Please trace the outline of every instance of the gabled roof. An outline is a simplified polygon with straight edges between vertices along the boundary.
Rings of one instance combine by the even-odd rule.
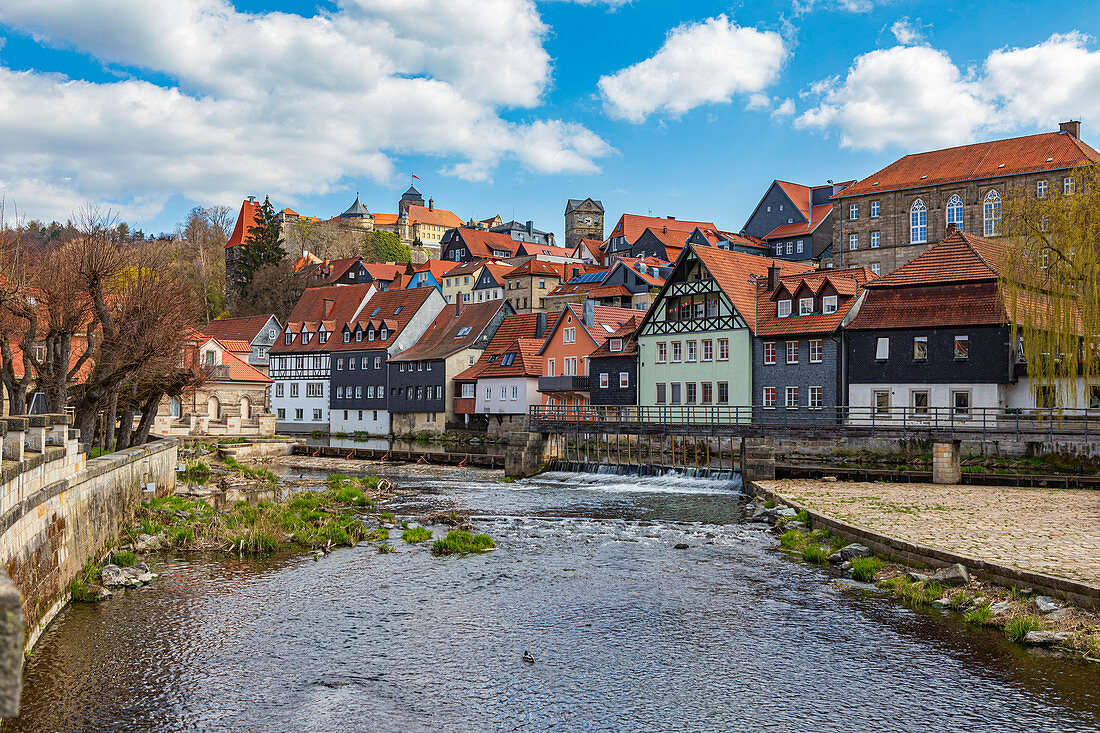
[[[488,262],[484,264],[484,270],[482,274],[479,278],[483,277],[486,272],[491,276],[497,286],[502,286],[506,275],[514,269],[512,265],[494,262]]]
[[[596,261],[602,261],[604,244],[601,240],[581,239],[580,243],[575,250],[576,255],[579,256],[583,255],[582,249],[587,251]]]
[[[471,347],[482,338],[489,325],[501,310],[512,313],[511,306],[503,299],[474,304],[446,305],[425,333],[421,336],[416,344],[390,359],[390,361],[423,361],[443,359]],[[468,329],[464,335],[458,336],[464,329]]]
[[[1080,164],[1100,162],[1100,153],[1070,134],[1063,132],[1050,132],[1033,135],[991,141],[907,155],[834,195],[835,199],[881,192],[1045,171],[1064,170]]]
[[[236,339],[251,342],[259,335],[272,316],[271,314],[221,319],[210,322],[205,328],[202,333],[208,337],[220,339]],[[281,326],[276,319],[276,328],[281,330]]]
[[[460,227],[464,224],[463,220],[451,211],[437,208],[430,209],[426,207],[412,204],[407,207],[407,216],[410,222],[443,227],[447,228]]]
[[[354,257],[335,260],[330,260],[325,263],[326,269],[330,270],[326,278],[326,282],[334,282],[344,275],[355,265],[362,261],[362,257]]]
[[[350,318],[338,328],[338,333],[329,341],[332,351],[360,351],[386,348],[391,345],[432,294],[435,288],[410,288],[389,290],[377,293],[371,298],[354,318]],[[352,337],[348,343],[344,343],[342,334],[345,328],[352,332],[358,328],[363,331],[376,330],[376,338],[372,341],[368,341],[365,336],[359,343]],[[386,338],[382,339],[379,331],[384,326],[387,330]]]
[[[540,316],[545,317],[547,322],[546,334],[553,329],[558,314],[526,313],[528,314],[512,314],[506,317],[484,351],[478,362],[455,377],[455,381],[475,381],[491,367],[498,366],[499,357],[510,349],[518,349],[517,340],[522,338],[536,340],[540,347],[543,339],[535,337]],[[522,376],[522,372],[518,372],[507,376]],[[506,376],[500,374],[494,372],[493,376]]]
[[[551,263],[541,260],[533,259],[515,267],[509,272],[504,275],[505,279],[510,279],[528,276],[543,277],[552,277],[563,278],[563,266],[559,263]]]
[[[225,369],[228,381],[237,382],[247,382],[270,383],[274,380],[240,358],[222,341],[211,338],[199,345],[200,347],[211,341],[221,347],[221,364]],[[226,381],[218,378],[216,372],[211,381]]]
[[[256,217],[259,210],[260,206],[255,200],[245,199],[242,204],[241,208],[232,233],[225,246],[227,248],[247,243],[250,239],[249,231],[256,223]]]
[[[607,340],[589,355],[589,359],[609,357],[632,356],[638,354],[637,342],[634,337],[644,317],[644,312],[635,312],[634,317],[624,323],[608,336]],[[621,339],[623,348],[619,351],[612,351],[610,347],[613,339]]]
[[[1006,245],[1003,241],[986,239],[956,229],[949,232],[945,238],[894,271],[878,279],[868,287],[882,288],[900,285],[922,285],[936,283],[994,280],[999,278],[999,267]]]
[[[573,249],[551,245],[523,242],[520,245],[517,251],[517,256],[536,256],[543,255],[570,258],[572,258],[574,253]]]
[[[605,211],[601,201],[588,198],[586,199],[568,199],[567,204],[567,212],[570,210],[579,206],[587,201],[591,201],[596,208],[601,211]]]
[[[864,284],[876,276],[869,270],[862,267],[842,270],[817,270],[807,273],[782,276],[778,289],[770,291],[761,289],[758,295],[756,322],[756,336],[766,336],[793,334],[824,334],[836,331],[858,300],[857,295]],[[831,285],[839,294],[837,311],[831,314],[825,314],[819,311],[807,316],[799,316],[797,303],[792,304],[792,315],[782,318],[778,317],[778,301],[784,298],[784,293],[795,295],[805,288],[816,295]]]
[[[327,352],[333,347],[338,339],[331,336],[325,344],[321,344],[318,337],[311,338],[309,344],[302,344],[299,335],[304,327],[314,334],[323,326],[326,332],[333,335],[350,318],[356,317],[362,304],[375,290],[374,284],[357,284],[353,285],[332,285],[306,289],[295,306],[284,329],[284,334],[288,331],[295,335],[294,342],[287,346],[282,333],[271,348],[269,353],[294,353]],[[331,306],[326,315],[326,305]]]
[[[421,265],[415,268],[415,272],[429,272],[440,285],[442,285],[444,277],[455,263],[443,260],[430,259]]]
[[[765,240],[812,234],[829,216],[832,210],[832,204],[823,204],[812,207],[812,215],[807,222],[798,222],[781,225],[764,235]]]
[[[811,219],[811,203],[812,191],[811,187],[800,184],[789,182],[776,180],[775,183],[787,196],[802,216],[807,221]]]
[[[293,262],[290,267],[291,271],[298,273],[302,272],[310,268],[325,262],[320,258],[307,251],[303,255]]]
[[[508,252],[508,256],[513,256],[519,248],[521,243],[515,241],[508,234],[464,227],[459,227],[454,231],[469,251],[472,256],[482,258],[490,258],[495,256],[494,251]]]
[[[664,277],[654,276],[649,273],[647,268],[654,267],[670,267],[671,265],[651,257],[643,258],[621,257],[615,257],[616,263],[610,268],[609,273],[613,272],[617,267],[621,266],[629,269],[641,280],[652,287],[659,287],[663,285],[665,280]],[[647,270],[646,272],[639,271],[636,267],[640,262]]]
[[[787,261],[779,261],[753,255],[711,247],[699,247],[689,244],[688,246],[711,274],[722,291],[745,320],[750,329],[754,328],[756,312],[757,290],[756,281],[766,280],[769,267],[773,265],[779,265],[781,275],[808,273],[814,269],[810,266]]]
[[[399,218],[398,214],[378,213],[373,214],[374,224],[376,228],[383,226],[392,226],[397,224]]]
[[[654,226],[644,228],[638,238],[648,232],[652,236],[665,245],[679,248],[683,247],[688,237],[699,227],[695,227],[686,230],[670,229],[666,226]]]
[[[455,263],[455,266],[446,271],[445,275],[448,277],[467,275],[471,275],[479,271],[486,264],[487,260],[478,258],[464,263]]]
[[[402,264],[376,263],[364,263],[364,267],[372,279],[386,282],[390,282],[404,272],[406,265]]]
[[[716,225],[710,222],[700,222],[681,220],[670,218],[663,218],[630,214],[623,214],[609,237],[624,236],[629,244],[634,244],[646,228],[683,232],[688,234],[697,227],[717,229]]]
[[[611,333],[617,330],[625,323],[631,322],[640,312],[633,309],[596,305],[592,306],[593,317],[591,327],[585,324],[583,318],[584,309],[582,305],[570,303],[563,306],[562,310],[558,313],[555,326],[548,328],[542,340],[538,353],[542,354],[558,327],[569,322],[568,316],[572,316],[572,323],[578,324],[594,343],[596,348],[609,338]]]
[[[217,339],[218,342],[229,352],[251,354],[251,344],[247,341],[232,339]]]

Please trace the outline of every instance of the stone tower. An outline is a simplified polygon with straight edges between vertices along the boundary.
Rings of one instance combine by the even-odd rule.
[[[565,246],[569,248],[575,248],[582,239],[589,239],[603,241],[604,237],[604,207],[600,201],[588,198],[583,200],[577,199],[569,199],[565,211]]]

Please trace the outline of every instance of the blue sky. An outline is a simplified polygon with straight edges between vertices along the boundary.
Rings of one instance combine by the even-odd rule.
[[[0,176],[9,215],[61,219],[85,203],[108,205],[145,231],[167,231],[195,204],[239,205],[245,194],[270,195],[277,205],[320,216],[336,215],[359,193],[371,211],[392,212],[413,172],[424,195],[465,218],[501,214],[562,234],[565,199],[590,196],[604,201],[608,231],[622,211],[712,221],[736,231],[774,177],[811,184],[866,176],[904,153],[1056,128],[1059,119],[1080,118],[1087,143],[1100,140],[1100,49],[1095,6],[1060,2],[936,3],[866,0],[808,0],[748,3],[570,0],[341,0],[327,3],[206,0],[5,0],[0,6]]]

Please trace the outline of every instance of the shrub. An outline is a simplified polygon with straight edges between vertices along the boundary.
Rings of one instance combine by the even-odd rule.
[[[827,560],[828,552],[818,544],[809,544],[802,548],[801,552],[802,560],[817,564],[824,564]]]
[[[808,526],[810,525],[810,518],[807,509],[802,509],[795,515],[794,519],[803,523]]]
[[[431,539],[433,535],[432,531],[424,527],[416,527],[403,530],[402,540],[408,543],[413,544],[425,541]]]
[[[1041,629],[1041,623],[1039,619],[1031,616],[1022,616],[1013,619],[1008,622],[1005,627],[1005,634],[1009,641],[1017,642],[1022,640],[1028,632]]]
[[[194,541],[195,537],[194,531],[192,529],[185,527],[178,527],[171,530],[169,534],[169,538],[173,545],[177,546],[186,544]]]
[[[394,513],[384,512],[378,515],[379,521],[387,523],[394,523],[395,519]]]
[[[142,534],[157,535],[165,529],[161,523],[148,519],[143,519],[140,524],[140,531]]]
[[[131,551],[124,551],[117,551],[112,554],[112,561],[120,567],[131,567],[137,563],[137,557],[135,553]]]
[[[394,549],[393,545],[383,542],[378,545],[377,548],[379,553],[393,553]]]
[[[486,534],[473,534],[464,530],[452,529],[447,534],[445,538],[434,541],[431,552],[438,555],[460,555],[484,552],[496,547],[495,542]]]
[[[871,557],[867,558],[853,558],[851,561],[851,574],[853,579],[860,582],[868,583],[873,581],[877,573],[881,568],[883,563],[876,558]]]
[[[377,527],[368,534],[367,539],[371,541],[383,541],[389,539],[389,529],[384,527]]]
[[[797,530],[793,529],[784,533],[780,538],[780,546],[785,549],[792,550],[799,549],[805,544],[806,540],[805,536]]]

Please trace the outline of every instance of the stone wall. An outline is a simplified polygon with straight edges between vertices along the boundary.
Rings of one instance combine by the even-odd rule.
[[[0,562],[22,594],[23,628],[29,650],[45,627],[69,600],[68,587],[89,558],[102,558],[110,539],[114,538],[144,497],[171,493],[176,486],[177,447],[175,439],[164,439],[87,461],[63,414],[0,419],[0,428],[4,435],[4,466],[0,473]]]
[[[286,440],[267,440],[248,443],[232,444],[219,448],[218,453],[223,459],[228,456],[232,456],[238,460],[256,460],[291,455],[293,451],[293,446],[301,441],[294,439]]]

